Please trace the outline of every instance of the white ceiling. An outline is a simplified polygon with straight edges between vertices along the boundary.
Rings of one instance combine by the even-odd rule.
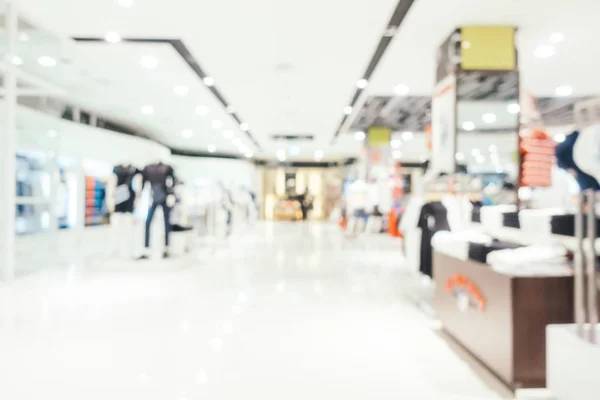
[[[355,1],[227,0],[135,0],[131,8],[120,7],[115,0],[53,0],[51,8],[46,0],[18,0],[25,16],[37,24],[66,38],[73,36],[103,37],[107,31],[116,31],[124,37],[182,39],[204,70],[215,79],[218,88],[246,122],[264,150],[262,157],[273,158],[278,149],[299,151],[297,159],[311,158],[314,150],[323,148],[326,158],[357,156],[361,145],[350,135],[343,135],[330,147],[330,141],[342,116],[342,111],[354,92],[356,80],[361,77],[396,5],[396,0]],[[557,85],[572,85],[575,96],[600,93],[597,72],[600,68],[600,56],[589,48],[600,31],[596,20],[600,12],[600,2],[593,0],[548,3],[543,0],[416,0],[371,79],[362,99],[372,95],[391,95],[396,84],[407,84],[411,95],[429,95],[433,92],[436,48],[455,27],[468,24],[511,24],[519,27],[518,42],[523,83],[537,96],[553,95]],[[83,104],[142,127],[170,146],[203,152],[213,143],[219,152],[234,152],[237,148],[212,129],[212,119],[222,120],[241,138],[242,133],[216,100],[169,45],[78,43],[61,42],[54,50],[72,57],[72,64],[43,69],[34,62],[41,50],[33,48],[23,67],[68,87],[68,96]],[[267,138],[274,133],[312,133],[318,140],[289,148]],[[564,33],[566,40],[557,46],[557,54],[544,61],[532,56],[537,46],[547,44],[553,31]],[[155,55],[161,61],[157,69],[148,72],[139,66],[139,58],[147,54]],[[181,99],[173,93],[173,86],[183,84],[190,88],[190,95]],[[210,107],[209,116],[201,118],[193,112],[198,103]],[[156,113],[150,117],[141,115],[140,106],[152,104]],[[181,138],[181,129],[193,128],[194,138]],[[80,80],[72,69],[86,72]]]

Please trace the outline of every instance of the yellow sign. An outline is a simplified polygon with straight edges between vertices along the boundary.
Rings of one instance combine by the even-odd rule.
[[[368,146],[373,147],[389,146],[391,139],[391,135],[392,131],[391,128],[381,127],[372,127],[368,129],[367,142]]]
[[[461,66],[463,70],[514,70],[517,66],[515,43],[515,28],[507,26],[467,26],[461,28]]]

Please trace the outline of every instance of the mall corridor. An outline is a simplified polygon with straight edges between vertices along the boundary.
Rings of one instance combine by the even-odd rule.
[[[492,390],[437,332],[436,325],[407,301],[401,292],[407,274],[398,255],[398,240],[385,236],[362,236],[359,240],[345,239],[335,224],[261,223],[217,244],[206,244],[191,256],[164,261],[108,262],[86,266],[73,265],[67,269],[47,269],[0,286],[0,370],[3,398],[13,400],[53,399],[72,400],[96,400],[289,399],[372,399],[483,400],[504,398]]]

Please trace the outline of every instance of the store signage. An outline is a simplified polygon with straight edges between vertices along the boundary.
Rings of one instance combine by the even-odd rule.
[[[454,274],[446,282],[446,291],[452,293],[456,298],[457,306],[460,311],[465,312],[470,309],[474,309],[484,311],[486,307],[486,301],[478,287],[466,276],[461,274]]]
[[[517,56],[515,44],[515,28],[510,26],[464,26],[461,30],[461,66],[462,70],[491,70],[496,71],[515,70],[517,67]]]
[[[441,81],[436,87],[432,102],[431,152],[430,168],[436,173],[443,172],[451,174],[455,172],[456,134],[456,76],[450,75]]]

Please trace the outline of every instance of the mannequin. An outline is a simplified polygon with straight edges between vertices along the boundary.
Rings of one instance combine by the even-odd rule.
[[[175,178],[173,168],[161,160],[155,163],[146,166],[142,172],[143,182],[143,187],[149,187],[152,201],[148,212],[145,229],[145,253],[139,258],[144,259],[149,258],[150,238],[150,231],[153,218],[158,206],[162,209],[164,222],[165,240],[165,245],[163,253],[163,258],[169,257],[168,247],[169,245],[169,235],[171,230],[170,217],[171,208],[174,206],[175,200],[173,190]]]
[[[112,237],[113,242],[112,245],[113,254],[123,257],[128,257],[132,256],[134,219],[133,214],[138,197],[139,198],[141,186],[141,171],[137,168],[129,163],[123,163],[114,167],[112,175],[108,185],[109,194],[108,199],[111,216],[111,224],[113,232]]]

